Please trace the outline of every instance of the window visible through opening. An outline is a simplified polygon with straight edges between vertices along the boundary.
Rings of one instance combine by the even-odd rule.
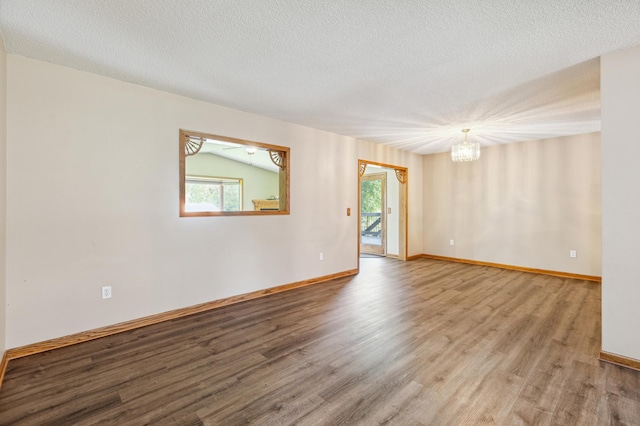
[[[243,187],[243,182],[241,178],[197,177],[199,176],[186,176],[185,183],[185,211],[190,212],[219,212],[242,211]]]

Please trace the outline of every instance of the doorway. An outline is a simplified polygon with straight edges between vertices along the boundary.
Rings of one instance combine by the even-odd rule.
[[[376,173],[362,176],[360,187],[360,252],[366,254],[371,254],[381,256],[386,256],[387,250],[386,192],[387,185],[386,178],[386,173]]]
[[[395,258],[401,260],[407,260],[408,242],[408,211],[407,207],[408,187],[408,168],[364,160],[359,160],[358,199],[358,270],[360,266],[360,257],[376,257],[383,256]],[[378,181],[380,185],[379,191],[380,203],[372,206],[363,201],[363,183],[367,194],[366,185],[378,185]],[[384,175],[384,180],[380,179],[376,175]]]

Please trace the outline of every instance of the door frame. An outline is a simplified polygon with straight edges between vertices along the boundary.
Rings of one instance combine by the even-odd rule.
[[[358,207],[357,212],[358,216],[357,225],[357,270],[360,271],[360,221],[361,207],[360,202],[361,178],[366,171],[367,165],[375,165],[387,169],[394,170],[399,183],[399,252],[398,259],[407,261],[408,245],[408,168],[389,164],[359,159],[358,162],[358,180],[357,184],[358,198]]]

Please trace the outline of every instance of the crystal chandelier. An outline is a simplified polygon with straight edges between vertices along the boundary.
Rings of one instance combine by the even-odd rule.
[[[464,142],[457,144],[452,147],[451,155],[453,162],[469,162],[477,160],[480,158],[480,144],[477,142],[473,143],[471,142],[467,142],[467,135],[470,129],[462,129],[462,132],[464,132]]]

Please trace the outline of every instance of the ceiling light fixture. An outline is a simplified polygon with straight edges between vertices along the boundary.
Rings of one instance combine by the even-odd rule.
[[[462,132],[464,132],[464,142],[457,144],[452,147],[451,155],[453,162],[469,162],[477,160],[480,158],[480,144],[477,142],[467,142],[467,135],[470,129],[462,129]]]
[[[257,152],[257,148],[253,147],[246,147],[245,149],[249,157],[249,165],[253,166],[253,155]]]

